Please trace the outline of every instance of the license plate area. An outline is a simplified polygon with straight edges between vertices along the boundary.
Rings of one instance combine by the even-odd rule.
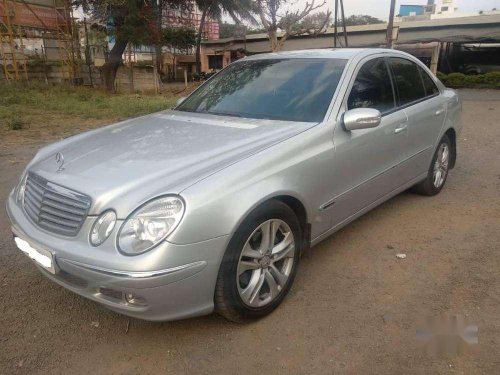
[[[34,261],[39,265],[51,273],[55,274],[54,260],[53,254],[46,250],[32,247],[28,242],[18,237],[14,237],[17,247],[30,258]]]

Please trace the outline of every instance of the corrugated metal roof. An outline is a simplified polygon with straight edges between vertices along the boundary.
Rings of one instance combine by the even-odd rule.
[[[441,29],[452,28],[461,30],[465,28],[479,28],[483,27],[489,30],[493,27],[499,30],[491,34],[495,40],[500,40],[500,15],[478,15],[478,16],[428,20],[401,22],[397,22],[393,25],[400,27],[400,33],[406,33],[413,30],[436,29]],[[376,24],[357,26],[350,26],[346,27],[348,35],[362,33],[385,33],[387,27],[387,23]],[[203,43],[208,45],[213,44],[223,44],[231,42],[242,41],[244,40],[231,37],[222,39],[204,41]],[[267,39],[267,34],[263,33],[259,34],[247,34],[246,41],[248,42]],[[471,41],[477,38],[477,33],[473,33],[469,38],[467,34],[461,35],[458,41]],[[331,37],[334,32],[334,28],[328,28],[325,33],[321,34],[321,37]],[[440,40],[435,36],[425,38],[420,41]],[[306,34],[295,37],[296,38],[310,37]],[[406,42],[420,39],[417,38],[409,38]],[[343,33],[343,28],[339,27],[339,33]],[[445,41],[454,41],[449,38]],[[283,33],[279,34],[280,37]]]

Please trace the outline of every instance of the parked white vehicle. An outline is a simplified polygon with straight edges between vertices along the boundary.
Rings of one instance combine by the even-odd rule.
[[[150,320],[168,320],[192,317],[216,311],[234,321],[245,321],[265,316],[280,304],[292,285],[301,253],[372,208],[410,187],[426,196],[440,193],[457,156],[456,140],[460,129],[460,101],[455,91],[445,88],[420,61],[403,52],[379,49],[340,49],[286,52],[253,56],[234,63],[207,81],[176,108],[130,120],[75,136],[43,148],[28,165],[19,184],[8,197],[7,208],[16,242],[47,277],[73,291],[123,314]]]

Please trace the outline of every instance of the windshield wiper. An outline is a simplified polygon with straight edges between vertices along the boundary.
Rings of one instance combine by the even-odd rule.
[[[206,113],[216,115],[225,116],[242,117],[240,114],[228,112],[211,111],[207,111],[203,113]]]

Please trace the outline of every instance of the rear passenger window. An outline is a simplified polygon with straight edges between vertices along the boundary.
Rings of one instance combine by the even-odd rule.
[[[370,108],[377,109],[381,112],[387,112],[395,107],[395,100],[389,72],[385,62],[383,58],[378,58],[366,62],[359,71],[348,99],[348,109],[363,108]]]
[[[400,105],[402,106],[412,102],[420,100],[426,96],[425,90],[416,64],[408,60],[401,58],[390,58],[390,63],[394,74],[397,90],[399,95]]]
[[[420,67],[418,67],[419,70],[422,78],[426,94],[426,96],[432,96],[439,93],[439,91],[433,80],[425,70]]]

